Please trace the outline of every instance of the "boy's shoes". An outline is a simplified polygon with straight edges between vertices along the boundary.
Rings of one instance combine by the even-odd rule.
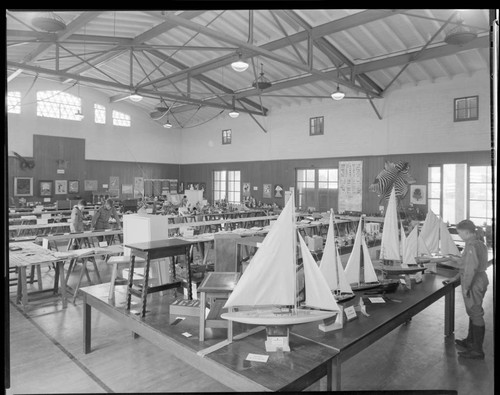
[[[460,352],[459,351],[458,355],[463,358],[472,359],[484,360],[485,354],[484,356],[484,352],[482,352],[471,350],[466,350],[468,351]]]

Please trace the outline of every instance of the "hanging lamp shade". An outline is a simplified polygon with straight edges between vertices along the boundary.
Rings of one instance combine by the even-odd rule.
[[[263,64],[261,64],[261,72],[259,77],[253,82],[252,86],[255,88],[262,90],[266,89],[272,86],[272,84],[264,75],[263,68]]]
[[[339,87],[337,84],[337,90],[333,93],[331,95],[332,99],[338,101],[338,100],[342,100],[345,96],[345,93],[339,89]]]
[[[238,72],[242,72],[246,71],[249,66],[249,64],[243,61],[241,53],[239,55],[239,59],[231,64],[232,69]]]
[[[128,97],[134,102],[140,102],[143,98],[143,96],[142,96],[135,91]]]
[[[447,44],[462,46],[472,41],[477,37],[477,33],[474,32],[466,28],[461,25],[459,25],[449,31],[446,36],[444,40]]]
[[[162,126],[169,129],[170,127],[171,129],[173,125],[170,123],[168,119],[167,118],[167,122]]]
[[[229,116],[232,118],[237,118],[239,116],[239,112],[237,110],[233,109],[233,110],[229,112]]]
[[[61,31],[66,29],[66,24],[62,18],[52,12],[40,12],[36,16],[32,18],[32,25],[36,28],[43,31],[52,33]]]

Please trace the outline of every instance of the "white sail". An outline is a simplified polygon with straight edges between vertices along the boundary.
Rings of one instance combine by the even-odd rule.
[[[404,248],[403,255],[403,261],[401,266],[406,265],[405,268],[409,264],[416,264],[415,256],[418,256],[418,226],[415,226],[410,233],[407,238],[405,238]]]
[[[295,243],[296,232],[294,220],[294,198],[292,194],[279,217],[265,238],[225,304],[224,308],[235,306],[291,305],[295,305],[296,297],[295,292],[296,270],[296,252]]]
[[[369,252],[366,242],[362,234],[363,218],[361,218],[357,231],[355,240],[351,254],[349,258],[345,269],[345,273],[347,280],[350,284],[359,284],[360,281],[361,254],[363,250],[364,279],[364,282],[374,282],[378,281]]]
[[[341,292],[352,293],[352,290],[346,278],[340,257],[338,249],[335,242],[335,234],[334,227],[333,210],[330,214],[329,226],[327,234],[326,241],[321,261],[319,267],[320,270],[326,280],[331,291],[340,290]]]
[[[305,284],[305,305],[311,307],[324,310],[338,311],[339,309],[337,304],[323,275],[320,271],[306,244],[300,234],[299,236],[304,270]]]
[[[384,221],[381,244],[380,255],[380,259],[391,260],[401,260],[400,249],[400,245],[398,225],[397,214],[397,205],[396,201],[395,188],[393,188],[388,203]]]
[[[445,223],[441,219],[440,230],[440,253],[443,255],[451,254],[456,255],[461,255],[456,245],[451,236]]]
[[[403,223],[401,221],[400,226],[401,240],[400,247],[400,251],[402,259],[401,266],[407,269],[409,261],[408,263],[404,258],[405,250],[406,248],[407,238],[405,234]]]
[[[423,225],[419,236],[429,253],[437,253],[439,250],[439,237],[440,219],[430,210],[429,210]],[[420,252],[427,253],[427,252],[419,250],[419,254]]]
[[[364,237],[362,236],[361,235],[361,240],[363,251],[364,276],[364,282],[366,283],[375,282],[379,281],[377,276],[371,259],[369,250]]]

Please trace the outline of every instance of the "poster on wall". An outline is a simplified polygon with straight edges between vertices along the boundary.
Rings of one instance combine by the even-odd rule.
[[[67,180],[55,180],[55,194],[67,194]]]
[[[338,206],[338,210],[340,213],[348,211],[361,212],[362,210],[362,161],[339,161],[339,181]]]
[[[274,196],[275,198],[279,198],[283,197],[283,186],[279,184],[277,184],[274,189],[275,193]]]
[[[251,184],[247,182],[244,182],[242,187],[243,191],[243,196],[247,197],[250,196],[251,190]]]
[[[78,193],[79,191],[79,181],[77,180],[70,180],[68,183],[68,189],[69,193]]]
[[[176,179],[170,179],[170,194],[177,194],[178,192],[178,180]]]
[[[119,195],[120,188],[119,185],[119,177],[115,176],[110,176],[110,180],[109,184],[108,191],[114,195]]]
[[[426,186],[424,185],[410,185],[410,203],[415,204],[423,205],[427,204],[426,190]]]
[[[263,184],[263,198],[271,198],[272,196],[272,191],[271,193],[272,185],[273,184]]]
[[[134,177],[134,189],[133,194],[134,192],[134,198],[140,198],[144,196],[144,178],[142,177]]]
[[[133,185],[131,184],[122,184],[122,194],[127,195],[128,195],[133,193]]]
[[[84,191],[96,191],[98,188],[98,184],[97,180],[84,180]]]
[[[39,182],[39,192],[40,196],[52,196],[52,191],[53,181],[44,180]]]
[[[33,177],[14,177],[14,196],[33,196]]]

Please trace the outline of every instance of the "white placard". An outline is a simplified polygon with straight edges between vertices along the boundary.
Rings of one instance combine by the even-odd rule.
[[[103,241],[99,242],[99,247],[107,247],[108,245],[107,241]]]
[[[182,320],[183,320],[187,317],[176,317],[176,321],[177,319]]]
[[[57,174],[65,174],[65,170],[63,169],[57,169]]]
[[[385,303],[385,300],[381,297],[371,297],[367,298],[369,299],[371,303]]]
[[[362,161],[339,161],[338,192],[338,208],[339,212],[352,211],[362,212]]]
[[[261,362],[267,362],[269,355],[265,355],[249,353],[246,358],[246,360],[250,361]]]
[[[357,316],[355,309],[355,307],[353,306],[348,306],[350,307],[346,307],[344,310],[345,313],[348,321],[352,320],[358,317]]]
[[[182,335],[188,338],[192,336],[193,335],[187,332],[183,332],[185,333],[182,333]]]

